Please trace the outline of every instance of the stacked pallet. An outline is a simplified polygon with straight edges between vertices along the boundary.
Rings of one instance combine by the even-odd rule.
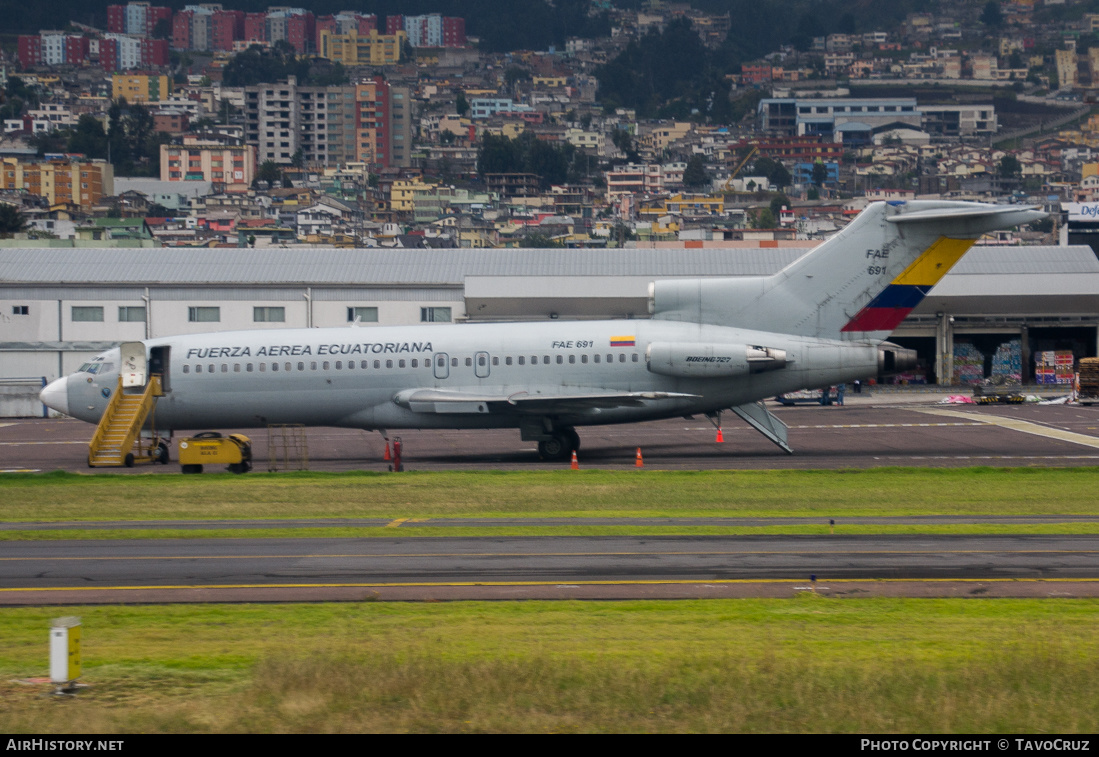
[[[1074,373],[1074,354],[1070,351],[1041,351],[1036,354],[1035,365],[1035,382],[1039,384],[1072,384]]]
[[[964,384],[978,384],[984,381],[984,354],[970,343],[956,342],[954,346],[954,377],[955,383]]]

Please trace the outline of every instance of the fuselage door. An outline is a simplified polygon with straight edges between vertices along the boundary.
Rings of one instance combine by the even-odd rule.
[[[490,364],[489,355],[487,352],[477,352],[474,357],[474,361],[475,375],[479,378],[488,378],[490,371],[489,362]]]
[[[148,371],[150,375],[161,375],[161,387],[162,391],[167,392],[171,390],[170,383],[171,366],[170,363],[170,346],[160,346],[149,348],[150,355],[148,365]]]
[[[449,359],[447,353],[436,353],[433,358],[434,370],[434,375],[436,379],[446,379],[449,375]]]
[[[148,375],[145,345],[141,342],[125,342],[120,345],[120,372],[123,387],[145,387]]]

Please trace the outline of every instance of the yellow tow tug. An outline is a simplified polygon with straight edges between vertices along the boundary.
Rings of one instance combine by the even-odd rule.
[[[245,473],[252,469],[252,452],[250,440],[247,436],[240,434],[232,434],[224,436],[218,432],[204,432],[191,437],[180,439],[178,446],[178,455],[183,474],[202,473],[204,465],[213,464],[225,464],[231,473]]]

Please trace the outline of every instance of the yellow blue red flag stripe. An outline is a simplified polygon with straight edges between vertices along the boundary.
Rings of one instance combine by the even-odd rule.
[[[635,338],[632,334],[628,336],[610,336],[610,347],[630,347],[635,346]]]
[[[940,237],[885,288],[854,316],[843,328],[844,332],[891,331],[898,326],[973,244],[975,240]]]

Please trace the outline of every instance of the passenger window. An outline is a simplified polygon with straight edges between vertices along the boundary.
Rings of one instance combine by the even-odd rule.
[[[418,366],[418,360],[416,359],[412,359],[411,362],[410,367],[413,368],[417,368]]]
[[[576,360],[575,357],[577,357],[573,354],[568,355],[568,362],[571,364],[575,364]]]
[[[600,363],[600,354],[596,354],[593,356],[593,360],[596,364]]]
[[[369,361],[365,360],[362,360],[360,364],[360,368],[364,370],[368,368]]]
[[[558,365],[563,364],[563,356],[561,355],[557,355],[556,358],[556,362]]]
[[[299,371],[304,371],[305,369],[305,364],[303,360],[302,362],[298,362],[297,367]]]
[[[406,367],[406,362],[403,358],[398,361],[398,367],[402,369]]]
[[[499,358],[495,356],[492,359],[492,365],[495,366],[499,366]]]
[[[584,355],[581,355],[581,363],[586,364],[588,363],[588,357],[586,354],[582,354]]]
[[[326,371],[330,369],[330,364],[327,360],[322,363],[322,368],[325,372]]]
[[[260,363],[259,366],[259,371],[261,372],[265,372],[266,370],[266,363]]]
[[[465,359],[465,363],[466,367],[471,367],[473,363],[472,358],[468,357],[466,358]]]
[[[318,363],[315,361],[311,361],[310,366],[311,366],[311,370],[316,371],[318,368]]]
[[[279,365],[277,362],[273,362],[272,365],[271,370],[276,373],[279,369]]]
[[[531,361],[531,365],[537,365],[538,363],[538,358],[535,354],[535,356],[531,356],[530,361]]]
[[[505,365],[510,367],[513,363],[513,358],[509,356],[505,358]]]
[[[454,367],[458,367],[458,359],[455,357],[451,359],[451,366]]]
[[[214,373],[215,371],[215,365],[213,364],[209,364],[208,367],[208,373]]]
[[[347,370],[351,370],[355,368],[355,361],[351,360],[349,360],[347,364]]]
[[[374,369],[380,369],[381,365],[381,364],[380,360],[375,360],[374,363]]]
[[[184,364],[182,370],[183,374],[187,374],[191,371],[189,371],[190,366],[186,364]]]
[[[606,358],[606,362],[608,363],[612,363],[613,361],[613,355],[611,354],[607,354]]]
[[[248,363],[245,368],[246,372],[253,372],[253,365],[252,363]]]
[[[478,366],[481,367],[485,367],[487,363],[486,357],[482,355],[478,357]]]
[[[241,365],[239,364],[234,364],[233,368],[233,372],[237,373],[241,372]]]
[[[519,366],[525,365],[525,357],[520,355],[517,359],[518,363]]]
[[[633,353],[632,356],[632,362],[636,363],[639,362],[639,356],[637,353]]]
[[[335,361],[335,369],[337,369],[337,370],[342,368],[342,361]]]
[[[624,364],[625,360],[625,353],[619,353],[619,362]]]
[[[391,359],[386,361],[386,368],[389,369],[393,368],[393,362]]]
[[[292,370],[292,363],[290,362],[286,362],[285,361],[284,366],[285,371],[289,371],[288,372]]]

